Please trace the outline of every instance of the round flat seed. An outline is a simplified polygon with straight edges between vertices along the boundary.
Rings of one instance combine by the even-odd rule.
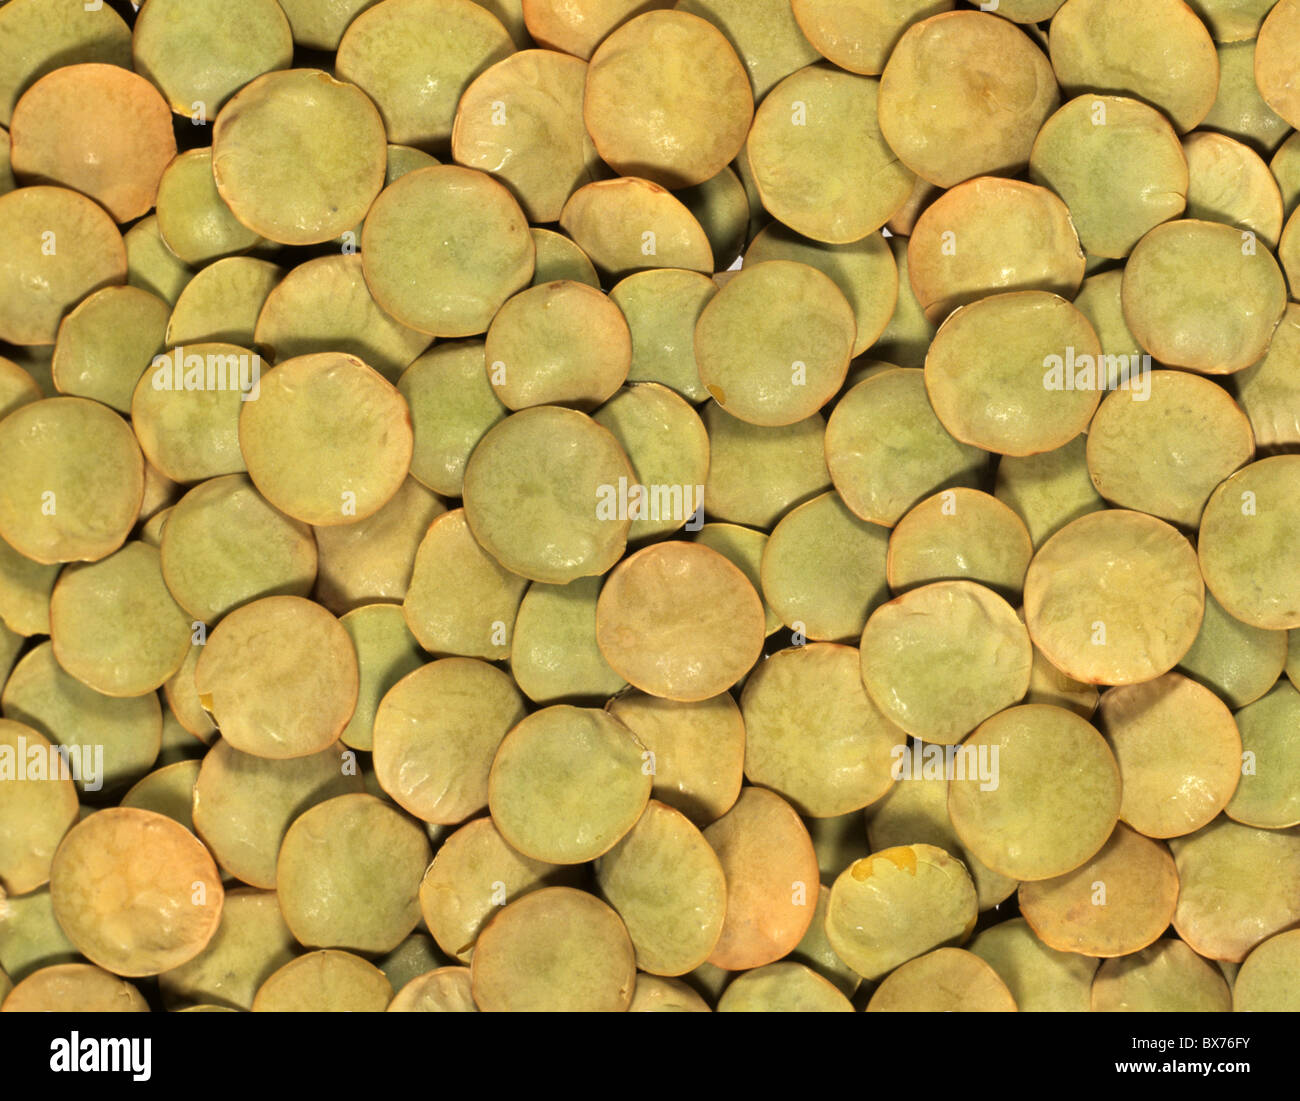
[[[486,335],[485,353],[488,376],[499,399],[512,410],[547,404],[575,405],[590,410],[612,396],[625,381],[631,361],[631,335],[620,308],[599,290],[578,282],[560,281],[529,288],[507,301],[494,317]]]
[[[353,748],[368,751],[373,749],[373,732],[376,712],[382,699],[400,680],[423,664],[423,654],[407,627],[401,607],[395,604],[371,604],[354,609],[341,617],[340,621],[356,649],[359,672],[358,705],[341,736],[343,743]]]
[[[584,60],[589,59],[599,44],[617,28],[633,17],[646,11],[674,7],[671,0],[560,0],[522,0],[523,18],[528,32],[537,43],[555,51],[561,51]]]
[[[706,428],[692,407],[682,398],[664,386],[643,383],[623,389],[593,415],[594,421],[611,432],[631,461],[638,477],[638,485],[626,487],[626,510],[631,520],[629,542],[671,533],[689,524],[696,530],[702,525],[705,488],[709,469],[710,447]],[[619,507],[622,511],[623,487],[618,487]]]
[[[813,415],[829,401],[844,383],[857,331],[852,308],[831,278],[806,264],[779,259],[746,267],[709,302],[700,316],[695,333],[695,350],[700,376],[709,394],[730,414],[752,424],[774,427],[789,425]]]
[[[1300,929],[1273,936],[1253,950],[1238,973],[1232,989],[1233,1009],[1237,1012],[1295,1012],[1300,1006],[1297,993],[1300,989]]]
[[[475,76],[515,51],[507,30],[487,9],[469,0],[388,0],[369,8],[352,21],[338,46],[336,70],[339,77],[359,86],[378,105],[390,142],[432,147],[449,141],[458,100]]]
[[[860,240],[882,227],[910,196],[915,178],[886,143],[877,120],[878,81],[820,64],[806,68],[786,78],[765,98],[755,115],[746,150],[763,206],[781,223],[808,238],[834,244],[845,244]]]
[[[1008,21],[983,12],[957,11],[935,15],[909,27],[890,54],[880,81],[880,128],[886,140],[907,167],[925,180],[945,188],[980,175],[1017,172],[1026,165],[1036,133],[1061,100],[1048,60],[1028,36]]]
[[[719,857],[727,882],[727,906],[721,935],[708,963],[725,970],[747,970],[781,960],[801,942],[815,915],[819,877],[816,855],[806,828],[788,802],[764,788],[746,787],[732,809],[705,829],[704,835]]]
[[[1256,248],[1254,235],[1215,222],[1180,220],[1156,227],[1136,245],[1123,272],[1123,309],[1126,322],[1143,348],[1161,363],[1209,374],[1226,374],[1243,369],[1263,357],[1286,304],[1286,284],[1278,265],[1269,250]],[[1231,308],[1226,308],[1216,289],[1231,285],[1235,290]]]
[[[1238,402],[1250,418],[1257,447],[1264,453],[1296,448],[1300,443],[1300,366],[1300,304],[1288,303],[1283,319],[1275,330],[1268,351],[1260,361],[1235,375],[1233,379]]]
[[[446,511],[440,500],[413,479],[407,478],[390,501],[369,518],[351,524],[314,528],[320,561],[314,598],[337,615],[374,602],[402,602],[407,594],[417,550],[431,522]]]
[[[514,621],[528,581],[504,568],[477,543],[466,522],[464,510],[458,509],[435,518],[418,547],[403,607],[409,629],[423,648],[433,653],[497,659],[508,658]]]
[[[134,224],[123,236],[127,261],[127,280],[130,285],[139,287],[174,305],[180,294],[194,274],[193,270],[176,256],[162,239],[155,215],[150,215]]]
[[[333,352],[300,356],[280,364],[261,381],[259,400],[246,402],[239,416],[239,441],[252,481],[269,502],[292,517],[319,526],[345,524],[371,516],[394,496],[407,476],[413,445],[410,411],[400,393],[378,373],[353,356]]]
[[[1270,162],[1270,168],[1278,183],[1283,196],[1285,217],[1289,218],[1295,210],[1300,199],[1300,137],[1293,133],[1278,149]]]
[[[1200,956],[1239,962],[1259,943],[1300,921],[1300,829],[1256,829],[1221,817],[1196,833],[1171,841],[1181,886],[1174,924],[1176,931]]]
[[[1141,390],[1117,391],[1104,398],[1088,430],[1087,453],[1089,473],[1099,493],[1118,507],[1140,511],[1188,528],[1198,525],[1207,500],[1220,483],[1254,456],[1254,437],[1248,417],[1224,390],[1209,379],[1181,371],[1160,370],[1149,373]]]
[[[876,990],[867,1006],[867,1012],[1016,1012],[1018,1007],[1010,991],[993,969],[978,956],[960,949],[941,948],[909,962],[887,977]]]
[[[917,753],[900,738],[894,750],[894,774],[898,780],[880,801],[868,808],[866,826],[871,848],[877,851],[900,846],[923,844],[936,847],[958,858],[965,866],[975,885],[979,909],[985,912],[1009,898],[1016,890],[1016,881],[991,870],[967,850],[953,828],[948,814],[948,781],[943,758],[935,751]],[[835,868],[835,875],[848,865],[846,861]]]
[[[965,777],[951,781],[948,806],[953,825],[965,845],[992,869],[1022,881],[1048,879],[1076,869],[1102,849],[1117,821],[1121,802],[1120,773],[1105,739],[1089,724],[1071,711],[1044,705],[1015,706],[985,722],[963,745],[963,756],[977,758],[987,753],[993,775],[991,784],[967,766]]]
[[[508,676],[482,660],[450,657],[415,669],[390,689],[379,704],[374,721],[374,767],[381,787],[403,808],[423,821],[451,825],[462,821],[488,806],[488,778],[493,759],[506,734],[525,717],[524,699]]]
[[[305,245],[328,241],[356,225],[367,213],[383,185],[387,154],[384,124],[374,104],[361,89],[312,68],[267,73],[246,85],[223,106],[213,129],[212,155],[214,175],[219,193],[237,219],[262,237],[284,244]]]
[[[1237,619],[1260,629],[1300,628],[1300,545],[1294,539],[1300,507],[1300,455],[1280,455],[1255,462],[1232,475],[1211,495],[1201,521],[1199,541],[1200,565],[1210,589],[1226,610]]]
[[[95,792],[107,787],[110,791],[142,777],[158,757],[161,735],[161,709],[156,694],[123,700],[102,695],[68,674],[55,659],[52,644],[46,641],[27,653],[11,672],[0,700],[5,718],[31,726],[69,752],[71,771],[80,791]]]
[[[7,358],[0,357],[0,419],[20,406],[40,399],[44,395],[41,387],[27,370]]]
[[[161,543],[163,578],[176,601],[194,618],[210,625],[240,605],[273,594],[307,595],[316,577],[317,551],[311,528],[280,513],[262,497],[243,474],[236,474],[209,480],[191,489],[170,512]]]
[[[711,523],[704,525],[694,537],[694,541],[716,550],[740,569],[762,598],[761,561],[769,537],[763,532],[733,524]],[[782,621],[764,600],[765,624],[765,633],[769,637],[782,627]]]
[[[500,307],[511,295],[529,284],[534,272],[535,250],[523,211],[508,189],[484,173],[454,165],[424,167],[408,173],[384,189],[365,219],[362,253],[366,283],[379,306],[406,326],[440,337],[463,337],[483,333]]]
[[[546,406],[519,411],[489,430],[476,447],[465,469],[464,514],[476,540],[507,569],[535,581],[563,584],[580,577],[602,575],[612,567],[624,551],[631,517],[617,508],[617,488],[623,478],[631,486],[637,478],[627,457],[613,435],[581,412]]]
[[[164,584],[159,550],[141,542],[131,542],[110,556],[92,564],[70,566],[62,572],[52,594],[50,610],[53,649],[58,662],[76,678],[97,691],[113,697],[131,697],[153,692],[178,671],[190,650],[190,621]]]
[[[1147,837],[1166,838],[1186,835],[1210,823],[1227,804],[1237,786],[1241,768],[1242,740],[1230,710],[1210,690],[1179,674],[1169,673],[1150,682],[1111,689],[1102,696],[1098,722],[1118,762],[1123,788],[1120,817]]]
[[[307,953],[285,964],[268,977],[259,988],[252,1004],[253,1012],[350,1012],[369,1013],[385,1011],[393,997],[392,986],[381,970],[352,953],[332,950]]]
[[[273,760],[240,752],[223,738],[205,755],[194,790],[193,813],[195,829],[226,872],[244,882],[270,890],[276,887],[276,861],[283,837],[294,820],[307,809],[335,796],[361,792],[363,782],[339,745],[289,761]]]
[[[446,967],[429,972],[410,981],[398,993],[388,1007],[388,1012],[478,1012],[472,997],[471,971],[468,967]]]
[[[990,590],[970,581],[937,582],[914,590],[878,608],[868,620],[861,639],[861,675],[868,692],[885,717],[914,737],[954,746],[985,719],[1022,699],[1028,687],[1033,653],[1028,634],[1009,604]]]
[[[559,225],[591,259],[597,269],[615,281],[643,269],[674,268],[710,275],[714,270],[714,258],[708,236],[692,212],[673,194],[648,180],[630,177],[589,183],[572,194],[560,216]]]
[[[739,708],[728,692],[703,701],[685,702],[663,699],[632,690],[612,698],[606,706],[610,714],[628,727],[653,757],[653,798],[679,810],[699,826],[713,822],[730,810],[741,792],[745,746],[745,725]]]
[[[60,393],[95,399],[124,414],[130,411],[132,392],[154,355],[162,350],[170,310],[166,302],[148,292],[132,286],[106,287],[86,297],[60,324],[52,365],[53,380]]]
[[[804,937],[791,955],[791,960],[802,963],[829,982],[847,997],[852,997],[861,985],[861,977],[836,954],[827,937],[825,919],[830,898],[830,890],[824,882],[828,877],[833,880],[835,873],[822,870],[823,882],[819,888],[817,905],[812,923]],[[836,820],[812,820],[815,829],[817,822],[852,820],[856,822],[861,834],[861,815],[851,814]],[[861,849],[861,855],[866,856],[865,844]]]
[[[1210,689],[1232,708],[1241,708],[1263,696],[1277,681],[1287,661],[1287,632],[1279,630],[1263,630],[1243,623],[1227,613],[1211,593],[1207,591],[1205,616],[1195,642],[1179,664],[1178,669]]]
[[[1175,939],[1164,939],[1133,955],[1103,962],[1092,985],[1091,1010],[1097,1012],[1226,1012],[1233,1007],[1228,985],[1215,967],[1197,954],[1183,942]]]
[[[617,566],[606,581],[597,606],[597,641],[607,661],[625,680],[649,694],[687,701],[706,700],[736,683],[759,659],[765,634],[765,619],[760,597],[740,570],[718,553],[700,544],[672,542],[659,544],[636,553]]]
[[[1053,19],[1050,38],[1051,65],[1066,94],[1075,95],[1090,89],[1129,96],[1150,103],[1169,116],[1181,133],[1194,128],[1206,117],[1214,101],[1218,85],[1218,61],[1210,34],[1189,6],[1167,0],[1139,0],[1118,9],[1100,0],[1067,0]]]
[[[247,346],[253,345],[257,319],[269,294],[283,276],[283,270],[273,263],[251,257],[226,257],[203,269],[187,284],[175,303],[165,336],[168,347],[204,341],[218,341]]]
[[[710,439],[710,468],[705,493],[708,514],[717,519],[770,530],[792,506],[832,488],[824,443],[827,425],[820,413],[793,424],[777,428],[752,425],[732,416],[712,402],[704,408],[703,419]]]
[[[606,712],[561,705],[535,712],[512,728],[498,747],[488,782],[488,801],[494,821],[506,842],[526,855],[555,864],[575,864],[595,859],[613,847],[633,827],[646,805],[653,781],[650,756],[628,727]]]
[[[34,186],[21,188],[0,196],[0,234],[8,244],[0,265],[0,339],[19,345],[54,345],[63,315],[93,290],[127,281],[126,253],[122,238],[109,215],[96,203],[74,191],[58,187]]]
[[[957,440],[989,451],[1021,456],[1060,448],[1086,430],[1101,398],[1096,376],[1102,347],[1093,328],[1081,312],[1057,295],[1041,291],[1020,291],[986,297],[952,313],[941,326],[926,357],[925,378],[927,392],[938,417]]]
[[[588,66],[580,59],[545,50],[526,50],[500,60],[478,76],[461,94],[451,135],[451,151],[457,163],[489,173],[511,188],[531,222],[555,223],[571,193],[598,176],[599,158],[583,123],[583,98]]]
[[[423,917],[440,948],[452,958],[466,963],[471,959],[479,933],[500,907],[538,888],[576,882],[578,869],[534,860],[516,851],[505,842],[489,816],[472,820],[450,835],[439,848],[420,885],[419,899]]]
[[[826,931],[834,951],[862,977],[875,981],[909,960],[942,945],[960,943],[968,937],[978,915],[975,887],[964,866],[946,851],[927,844],[914,844],[882,850],[849,866],[834,880],[826,915]]]
[[[79,951],[94,963],[126,977],[160,974],[193,958],[211,941],[221,917],[224,894],[216,866],[201,842],[183,826],[159,814],[136,809],[110,808],[98,811],[70,830],[55,855],[51,875],[51,895],[57,920]]]
[[[423,829],[392,806],[368,794],[341,795],[316,805],[299,816],[286,832],[277,861],[277,893],[284,918],[297,941],[309,947],[345,948],[366,952],[389,952],[410,934],[420,919],[417,887],[433,853]]]
[[[565,235],[551,230],[531,226],[530,231],[536,251],[535,269],[531,285],[535,286],[564,279],[580,282],[595,288],[600,288],[600,280],[591,261],[581,249]]]
[[[899,286],[898,298],[892,317],[871,348],[879,360],[905,367],[922,367],[926,353],[937,326],[926,317],[911,283],[908,266],[908,237],[891,236],[888,240],[898,270]]]
[[[1210,31],[1215,41],[1221,43],[1229,43],[1255,38],[1265,17],[1277,0],[1197,0],[1191,6]]]
[[[1219,73],[1218,94],[1211,110],[1199,128],[1219,131],[1245,143],[1259,153],[1266,154],[1274,150],[1291,131],[1287,122],[1272,109],[1261,94],[1255,75],[1256,39],[1218,45]]]
[[[1087,276],[1074,300],[1074,304],[1093,326],[1101,342],[1103,353],[1116,358],[1106,363],[1106,381],[1112,388],[1128,377],[1131,385],[1138,369],[1150,365],[1150,356],[1143,357],[1140,345],[1127,326],[1122,309],[1123,268],[1112,268]]]
[[[715,25],[729,40],[748,71],[755,102],[761,101],[778,81],[797,70],[819,60],[818,53],[800,29],[787,0],[678,0],[677,10],[700,16]]]
[[[718,1012],[854,1012],[852,1004],[833,984],[812,970],[797,962],[786,961],[747,971],[728,986],[718,1003]]]
[[[243,472],[246,468],[238,437],[239,415],[245,403],[260,396],[260,357],[243,347],[222,343],[202,343],[176,348],[153,358],[151,367],[138,377],[130,405],[133,429],[149,464],[170,479],[183,483]]]
[[[884,370],[857,383],[838,402],[827,423],[825,456],[836,489],[849,509],[862,519],[891,528],[907,511],[925,497],[950,486],[977,486],[987,461],[981,450],[953,439],[936,416],[927,395],[922,371],[911,368]]]
[[[1177,135],[1164,115],[1142,102],[1118,96],[1081,95],[1065,104],[1042,125],[1029,158],[1031,180],[1052,189],[1066,201],[1083,247],[1094,257],[1125,257],[1145,233],[1162,222],[1181,215],[1188,201],[1189,167]],[[1126,166],[1119,180],[1107,175],[1106,168],[1118,162]]]
[[[1135,684],[1162,675],[1179,662],[1194,642],[1203,616],[1205,587],[1190,543],[1177,530],[1157,518],[1126,510],[1108,510],[1083,516],[1060,530],[1041,547],[1027,570],[1024,595],[1025,615],[1031,638],[1057,668],[1080,681],[1096,684]]]
[[[1281,192],[1265,161],[1256,152],[1240,142],[1220,134],[1196,133],[1185,138],[1184,145],[1189,171],[1187,216],[1194,219],[1222,222],[1240,229],[1254,231],[1268,248],[1275,248],[1283,226],[1283,206]]]
[[[762,594],[785,625],[809,639],[833,641],[857,641],[872,611],[888,598],[885,575],[888,534],[882,527],[861,520],[852,514],[837,493],[829,492],[791,510],[778,522],[762,552]]]
[[[229,97],[261,74],[290,67],[294,48],[290,23],[278,4],[268,0],[151,0],[147,11],[141,10],[135,25],[132,50],[135,67],[160,89],[175,113],[207,119],[214,116]],[[231,27],[238,27],[238,34],[230,34]]]
[[[414,436],[410,475],[434,491],[450,497],[462,495],[465,467],[475,447],[489,429],[509,415],[487,373],[483,341],[458,341],[438,345],[417,358],[400,376],[396,385],[410,407]]]
[[[192,960],[160,975],[159,986],[170,1008],[196,1003],[218,1005],[240,1010],[251,1010],[258,989],[269,976],[296,956],[298,946],[284,921],[275,892],[239,889],[226,894],[220,926],[206,948]]]
[[[379,965],[394,987],[399,992],[415,979],[434,969],[447,965],[451,962],[437,947],[431,937],[421,930],[417,930],[405,939],[391,952],[379,960]]]
[[[601,578],[582,578],[563,586],[533,583],[521,603],[515,624],[510,659],[510,672],[516,684],[531,701],[543,705],[565,701],[599,703],[626,688],[626,682],[611,669],[600,652],[596,640],[596,608]]]
[[[892,764],[897,746],[906,744],[906,735],[880,712],[863,687],[857,648],[820,642],[778,652],[761,663],[746,683],[740,702],[746,730],[745,771],[749,782],[775,790],[803,813],[823,818],[846,814],[879,800],[894,784]]]
[[[584,121],[600,157],[620,174],[641,176],[665,187],[688,187],[713,178],[739,153],[753,118],[753,98],[744,66],[724,34],[704,19],[679,11],[649,11],[629,21],[609,35],[591,56],[584,99]]]
[[[348,26],[360,12],[372,5],[373,0],[334,0],[327,4],[321,4],[314,0],[285,0],[280,5],[291,26],[294,44],[316,50],[335,51]]]
[[[31,402],[11,412],[0,424],[0,452],[9,457],[8,472],[0,492],[0,536],[19,553],[40,563],[97,561],[122,546],[139,513],[144,487],[144,461],[131,430],[122,418],[102,404],[80,397],[60,397]]]
[[[1018,599],[1033,549],[1028,529],[1012,509],[994,497],[970,488],[957,488],[934,495],[914,507],[898,523],[888,538],[887,577],[890,590],[899,592],[936,581],[968,579],[987,586],[1009,601]]]
[[[158,230],[167,246],[186,264],[197,265],[226,256],[247,251],[262,242],[262,238],[238,221],[230,211],[217,190],[212,170],[211,148],[200,148],[181,153],[167,166],[159,182],[157,201]]]
[[[1090,1010],[1092,981],[1100,961],[1070,952],[1058,952],[1042,943],[1023,918],[1014,918],[985,929],[972,940],[968,949],[991,966],[1009,989],[1021,1012],[1086,1012]]]
[[[1226,810],[1230,818],[1248,825],[1272,829],[1300,825],[1300,786],[1296,783],[1300,772],[1300,692],[1287,680],[1281,680],[1269,694],[1239,710],[1235,716],[1243,747],[1242,777],[1236,791]]]
[[[535,891],[508,905],[481,933],[472,963],[472,992],[475,1003],[485,1012],[625,1012],[631,1003],[637,977],[633,946],[623,923],[613,909],[588,893],[567,887],[553,887]]]
[[[1300,127],[1300,91],[1295,78],[1295,58],[1300,52],[1300,3],[1295,0],[1279,0],[1260,27],[1255,51],[1254,72],[1255,82],[1266,103],[1291,126]]]
[[[4,718],[0,722],[0,750],[7,761],[0,787],[0,884],[7,893],[21,895],[35,890],[49,880],[51,862],[60,841],[78,817],[78,795],[72,779],[52,755],[52,744],[36,730],[19,722]]]
[[[801,30],[818,52],[838,66],[851,72],[872,75],[880,74],[904,30],[919,20],[952,9],[954,0],[903,0],[899,3],[874,0],[792,0],[791,7]],[[1006,11],[1008,3],[1004,0],[998,13],[1015,18]]]
[[[636,952],[637,967],[656,975],[682,975],[703,963],[711,953],[721,932],[726,906],[726,881],[718,857],[698,829],[680,812],[651,799],[637,824],[609,851],[595,862],[595,876],[602,893],[623,919]]]
[[[750,213],[748,194],[736,171],[725,166],[717,175],[698,185],[678,191],[677,196],[699,221],[709,240],[715,259],[715,267],[722,270],[729,269],[741,255],[748,240]]]
[[[1036,934],[1049,948],[1104,958],[1129,955],[1155,942],[1170,924],[1178,897],[1178,879],[1168,847],[1119,824],[1108,841],[1094,857],[1070,873],[1046,880],[1021,884],[1018,895],[1021,911]]]
[[[61,65],[101,62],[131,69],[131,30],[110,6],[85,10],[84,0],[16,0],[0,16],[0,40],[4,45],[0,52],[0,124],[8,126],[16,100],[32,83]]]
[[[745,257],[746,266],[781,260],[798,262],[815,268],[833,280],[852,308],[856,325],[856,336],[851,353],[859,356],[881,335],[895,309],[899,284],[896,264],[885,237],[872,233],[858,241],[842,245],[827,244],[805,238],[784,226],[777,224],[764,229],[751,243]]]
[[[148,1003],[135,986],[100,968],[85,963],[74,963],[43,967],[15,986],[4,999],[0,1012],[37,1013],[55,1012],[66,1013],[150,1012]]]
[[[353,254],[317,258],[293,269],[268,295],[259,314],[254,335],[255,344],[273,361],[282,363],[291,358],[326,352],[346,353],[368,364],[394,384],[402,373],[432,342],[428,335],[402,325],[383,311],[373,299],[363,276],[361,255]]]
[[[1072,299],[1084,275],[1085,261],[1067,205],[1051,191],[1022,181],[986,177],[967,181],[940,196],[918,219],[908,243],[908,273],[915,296],[930,322],[937,325],[956,308],[992,294],[1035,289]]]
[[[708,1003],[687,984],[679,980],[663,978],[638,972],[634,996],[628,1012],[711,1012]]]
[[[1080,435],[1061,448],[1024,457],[1004,456],[999,459],[995,497],[1013,508],[1024,522],[1036,548],[1072,520],[1105,507],[1105,503],[1093,486],[1086,463],[1086,436]]]
[[[304,757],[320,751],[335,742],[351,717],[358,697],[358,671],[356,653],[347,633],[330,613],[315,603],[292,595],[261,598],[228,614],[214,629],[195,668],[195,685],[205,708],[212,713],[225,740],[240,751],[274,759]]]
[[[163,765],[161,753],[158,763],[162,766],[150,773],[130,788],[122,798],[120,805],[151,811],[166,816],[194,833],[192,817],[193,790],[201,765],[200,760],[186,759]],[[195,744],[186,731],[180,730],[181,734]],[[169,722],[168,729],[175,729]]]
[[[47,74],[30,87],[18,101],[9,124],[12,165],[15,174],[71,188],[97,201],[121,224],[147,213],[154,205],[162,172],[177,152],[168,107],[148,80],[115,64],[91,63],[67,65]]]
[[[1288,281],[1293,286],[1300,285],[1300,220],[1293,212],[1284,230],[1278,244],[1278,258]]]

